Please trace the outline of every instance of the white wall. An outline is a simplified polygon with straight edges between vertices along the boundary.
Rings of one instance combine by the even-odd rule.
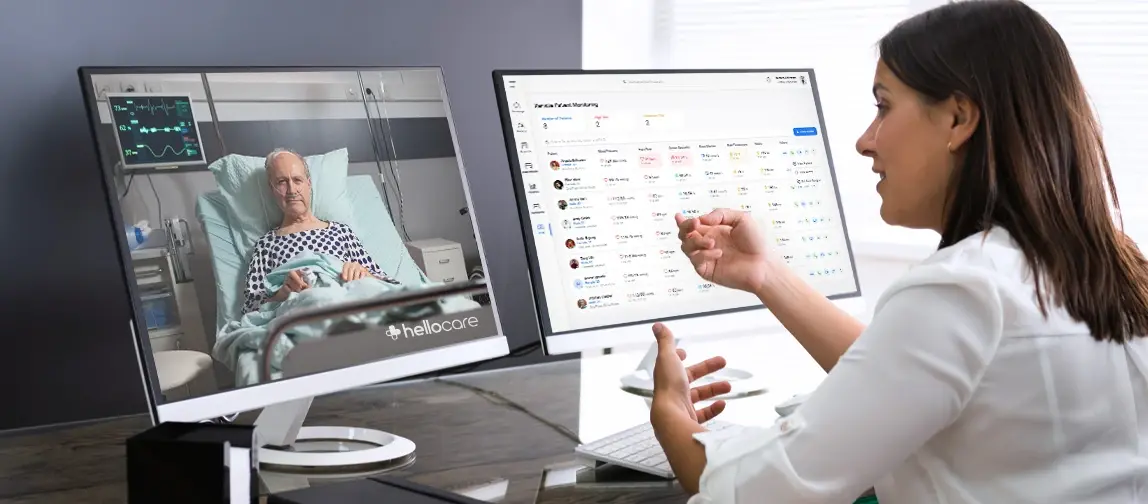
[[[588,69],[703,68],[723,67],[750,68],[813,66],[816,72],[845,214],[853,240],[864,245],[928,246],[936,243],[937,234],[888,226],[878,216],[880,201],[873,187],[876,180],[869,171],[870,162],[854,152],[853,142],[873,118],[868,87],[876,58],[876,39],[902,19],[949,2],[945,0],[864,1],[860,0],[819,0],[818,7],[836,3],[840,10],[815,9],[813,4],[731,1],[721,2],[658,0],[613,1],[587,0],[583,2],[583,67]],[[1044,15],[1062,35],[1068,45],[1106,131],[1105,137],[1122,206],[1126,233],[1142,244],[1148,242],[1148,204],[1134,194],[1147,178],[1138,168],[1148,157],[1148,149],[1135,139],[1141,134],[1136,126],[1148,118],[1143,85],[1147,42],[1143,42],[1143,0],[1032,0],[1028,3]],[[798,49],[784,45],[794,30],[813,38]],[[676,26],[689,26],[681,33],[675,33]]]
[[[328,102],[335,101],[360,103],[359,72],[263,72],[241,73],[210,73],[205,75],[211,88],[212,99],[219,104],[254,102]],[[92,77],[92,86],[100,101],[106,93],[133,92],[186,94],[206,106],[207,95],[200,74],[103,74]],[[361,72],[364,86],[383,89],[382,100],[386,102],[441,102],[437,70],[412,68],[391,71]],[[209,114],[196,109],[196,114],[210,121]]]
[[[583,0],[582,53],[583,69],[639,69],[652,68],[656,52],[655,11],[657,0]]]
[[[667,0],[583,0],[583,69],[646,69],[659,67],[660,51],[667,43],[658,29],[658,9],[665,6]],[[859,216],[876,216],[879,205],[876,195],[867,196],[854,189],[843,197],[847,219],[858,228],[869,227],[853,233],[853,245],[863,295],[870,310],[887,287],[913,265],[932,253],[938,238],[934,232],[882,229],[877,233],[872,232],[873,225],[861,226],[862,221],[872,221]],[[906,15],[922,11],[942,4],[947,0],[911,0],[906,3]],[[848,158],[857,156],[851,149],[844,152],[834,151],[839,169],[860,169]],[[838,132],[834,137],[846,138],[851,144],[850,132]]]
[[[659,39],[666,35],[659,32],[659,8],[664,8],[667,0],[583,0],[583,69],[646,69],[659,67],[660,52],[669,42]],[[867,305],[872,306],[888,285],[910,267],[931,253],[938,238],[934,232],[881,229],[879,233],[872,232],[872,225],[862,226],[862,222],[873,220],[862,216],[876,216],[879,205],[876,195],[853,190],[843,196],[847,220],[861,229],[853,233],[853,244],[857,259],[857,267]],[[922,11],[942,4],[947,0],[911,0],[906,3],[906,15]],[[839,169],[860,170],[858,163],[848,159],[858,157],[851,149],[843,152],[834,151]],[[839,132],[832,136],[848,139],[844,144],[852,143],[848,132]]]

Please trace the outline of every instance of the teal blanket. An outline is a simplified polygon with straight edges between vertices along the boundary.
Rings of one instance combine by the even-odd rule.
[[[301,292],[293,293],[283,301],[265,303],[259,310],[244,314],[237,320],[228,322],[219,331],[213,351],[215,359],[226,364],[235,373],[235,386],[240,387],[260,383],[259,371],[269,330],[273,321],[299,311],[373,298],[386,294],[413,288],[425,288],[433,284],[422,284],[414,286],[396,285],[370,277],[343,283],[340,277],[344,262],[333,256],[307,251],[298,255],[269,273],[265,281],[268,292],[278,292],[290,271],[298,270],[308,282],[309,288]],[[418,305],[380,310],[290,327],[276,342],[271,355],[272,379],[282,378],[281,365],[285,356],[300,342],[325,338],[333,325],[350,323],[357,325],[375,326],[393,321],[417,319],[444,313],[455,313],[479,308],[478,302],[460,296],[440,299],[437,305]]]

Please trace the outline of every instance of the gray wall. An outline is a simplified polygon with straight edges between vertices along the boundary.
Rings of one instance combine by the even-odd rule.
[[[581,2],[576,0],[423,0],[353,1],[203,0],[191,8],[139,0],[0,2],[0,165],[0,280],[0,310],[6,327],[2,337],[7,351],[0,354],[0,383],[5,384],[0,430],[144,412],[144,396],[126,323],[129,307],[113,242],[116,230],[109,221],[75,70],[80,65],[330,65],[443,66],[463,160],[470,176],[475,211],[488,252],[489,270],[504,327],[513,347],[537,340],[522,244],[489,71],[497,68],[580,67]]]

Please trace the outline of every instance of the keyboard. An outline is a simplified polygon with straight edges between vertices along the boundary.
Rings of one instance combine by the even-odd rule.
[[[591,443],[582,444],[575,448],[575,455],[579,462],[592,467],[605,464],[612,464],[667,479],[673,479],[674,475],[665,454],[656,439],[651,425],[647,422]],[[714,420],[703,424],[709,431],[720,431],[737,425]]]

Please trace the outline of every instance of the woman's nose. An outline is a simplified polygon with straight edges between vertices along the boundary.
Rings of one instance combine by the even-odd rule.
[[[863,156],[872,157],[876,148],[876,142],[877,132],[881,125],[875,120],[857,140],[855,144],[856,151]]]

